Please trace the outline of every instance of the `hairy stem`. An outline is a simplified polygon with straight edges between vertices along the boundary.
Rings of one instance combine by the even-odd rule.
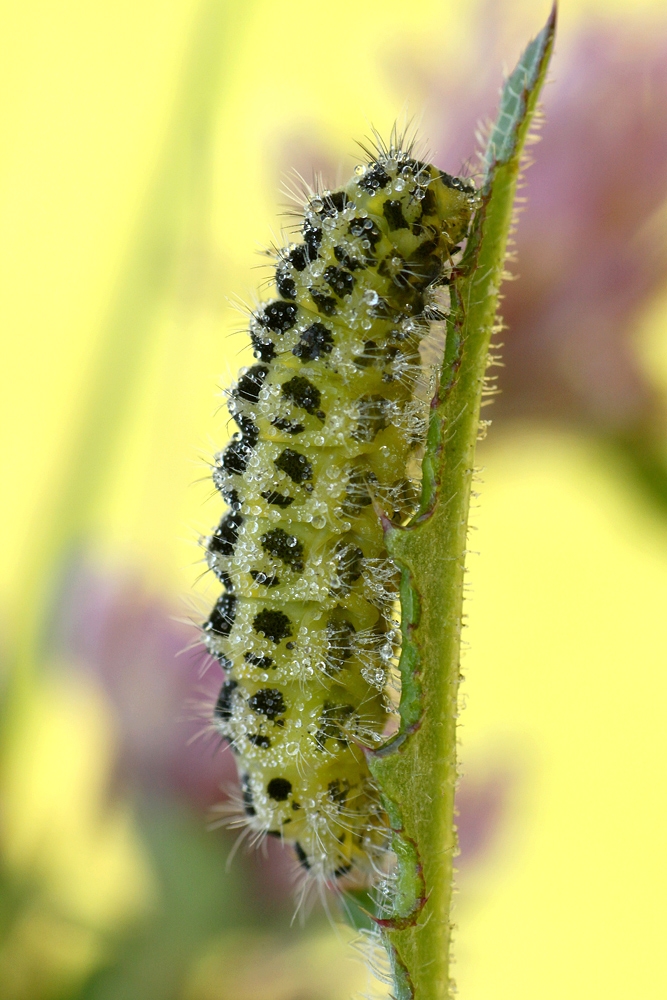
[[[390,819],[397,862],[397,885],[390,916],[381,920],[393,962],[395,978],[394,994],[400,1000],[444,1000],[450,996],[450,912],[455,848],[454,799],[456,780],[456,723],[464,576],[469,500],[489,344],[494,325],[522,153],[552,51],[555,27],[555,7],[543,31],[529,44],[503,91],[498,120],[492,131],[486,155],[486,176],[467,248],[451,288],[452,296],[445,357],[429,429],[420,512],[406,528],[388,527],[386,545],[402,572],[401,726],[397,737],[369,759],[372,772],[379,783]]]

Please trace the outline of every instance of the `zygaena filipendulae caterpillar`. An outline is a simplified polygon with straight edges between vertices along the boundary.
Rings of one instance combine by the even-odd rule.
[[[242,788],[240,815],[253,832],[277,835],[292,844],[303,867],[324,881],[371,882],[387,846],[387,824],[363,749],[380,745],[393,711],[389,685],[400,639],[396,620],[397,572],[386,552],[378,507],[403,524],[415,510],[419,490],[411,467],[425,437],[429,406],[421,351],[434,322],[444,319],[439,304],[476,204],[474,186],[413,158],[411,149],[380,145],[344,188],[312,194],[303,210],[300,239],[276,252],[275,285],[279,295],[253,311],[249,329],[257,363],[241,371],[227,403],[238,430],[215,461],[212,480],[230,508],[206,543],[208,565],[225,587],[203,628],[206,646],[226,674],[213,713],[213,725],[236,753]]]

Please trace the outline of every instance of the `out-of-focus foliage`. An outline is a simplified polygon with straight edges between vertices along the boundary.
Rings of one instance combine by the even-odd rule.
[[[264,0],[121,0],[111,5],[29,0],[2,8],[0,311],[6,378],[0,405],[4,483],[0,576],[3,669],[0,744],[0,996],[9,1000],[240,1000],[342,1000],[366,988],[367,974],[316,911],[303,930],[289,927],[291,861],[274,841],[263,854],[226,860],[232,841],[205,829],[206,816],[233,775],[232,760],[195,736],[218,681],[195,648],[176,657],[197,635],[183,620],[200,616],[181,596],[207,592],[195,540],[218,520],[221,508],[207,481],[206,461],[229,433],[214,397],[245,359],[244,318],[227,303],[238,295],[251,303],[263,278],[255,250],[279,235],[279,188],[289,168],[337,182],[356,162],[352,141],[406,113],[416,115],[435,160],[448,170],[475,169],[471,136],[478,118],[491,114],[503,64],[512,65],[524,39],[544,21],[548,4],[427,1],[414,9],[397,0],[332,5]],[[457,974],[465,998],[663,997],[667,983],[660,949],[665,933],[665,658],[664,608],[667,584],[665,395],[667,391],[667,128],[667,19],[658,1],[564,0],[542,140],[526,178],[528,200],[517,235],[519,281],[505,285],[503,393],[487,413],[496,420],[479,460],[486,466],[472,554],[467,706],[463,714]]]

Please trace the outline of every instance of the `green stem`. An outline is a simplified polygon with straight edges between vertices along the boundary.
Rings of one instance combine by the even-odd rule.
[[[406,528],[387,528],[387,547],[402,572],[401,726],[397,737],[370,758],[370,766],[383,794],[393,831],[393,848],[397,856],[397,884],[390,915],[381,921],[394,965],[397,1000],[445,1000],[451,995],[449,965],[451,929],[450,914],[456,834],[454,823],[454,796],[457,777],[456,750],[456,723],[468,511],[489,343],[493,331],[522,152],[551,54],[555,28],[555,7],[544,29],[527,48],[504,89],[497,124],[492,131],[486,155],[487,174],[466,251],[453,286],[445,358],[429,427],[420,512]]]
[[[83,390],[79,416],[71,444],[61,463],[59,481],[49,484],[49,495],[34,526],[31,543],[24,555],[22,571],[14,586],[14,641],[8,659],[8,679],[0,715],[0,761],[3,731],[19,713],[29,694],[43,653],[54,604],[70,562],[90,540],[99,506],[112,474],[156,326],[157,309],[169,293],[187,235],[203,215],[198,201],[206,194],[211,157],[211,133],[219,103],[221,84],[229,74],[238,44],[238,35],[253,6],[248,0],[242,10],[232,12],[222,0],[201,0],[178,94],[162,150],[127,259],[100,336],[98,355]]]

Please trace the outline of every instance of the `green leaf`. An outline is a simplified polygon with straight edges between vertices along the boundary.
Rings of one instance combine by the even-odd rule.
[[[548,20],[542,31],[528,44],[517,65],[503,87],[498,115],[489,137],[484,159],[487,175],[487,183],[492,178],[495,165],[508,162],[520,152],[526,132],[530,124],[548,65],[554,39],[557,9],[555,4]]]

